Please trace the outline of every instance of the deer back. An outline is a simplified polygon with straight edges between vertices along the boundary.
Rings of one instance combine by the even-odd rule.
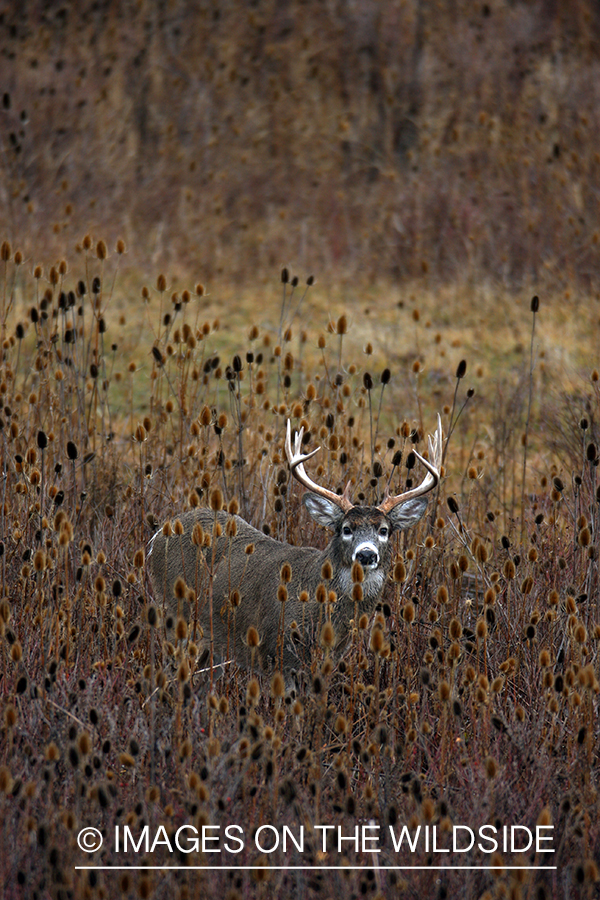
[[[292,545],[272,538],[257,530],[240,517],[203,509],[192,510],[179,517],[183,533],[167,536],[160,530],[149,543],[148,561],[154,595],[165,611],[173,615],[180,614],[201,626],[205,637],[209,634],[211,622],[210,607],[212,594],[212,625],[215,651],[221,658],[234,651],[237,663],[247,665],[251,659],[245,641],[249,626],[255,626],[261,640],[259,656],[263,663],[276,658],[280,635],[288,641],[291,623],[295,621],[307,635],[306,642],[310,645],[325,616],[331,616],[338,644],[346,638],[352,617],[365,611],[370,612],[381,595],[391,560],[392,533],[398,527],[393,518],[372,507],[354,507],[346,513],[321,498],[306,495],[303,502],[317,522],[335,531],[331,540],[324,549]],[[194,526],[200,524],[205,534],[211,535],[216,521],[222,533],[206,546],[199,546],[193,542]],[[353,566],[357,561],[362,567],[361,601],[352,600]],[[337,597],[329,609],[317,599],[317,588],[322,584]],[[422,514],[425,503],[421,500],[412,502],[411,522]],[[176,588],[179,578],[196,597],[192,601]],[[285,563],[288,570],[284,583],[281,578]],[[281,584],[285,587],[285,601],[281,601]]]

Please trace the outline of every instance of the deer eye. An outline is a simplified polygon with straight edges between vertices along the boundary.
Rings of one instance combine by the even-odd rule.
[[[379,532],[378,532],[380,537],[388,537],[389,533],[389,529],[387,525],[383,525],[379,528]]]
[[[350,537],[353,533],[352,528],[348,525],[344,525],[342,529],[342,535],[346,537]]]

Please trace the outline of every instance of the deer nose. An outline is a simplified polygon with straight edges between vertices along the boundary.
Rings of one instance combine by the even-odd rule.
[[[371,543],[366,543],[358,546],[355,551],[353,557],[357,561],[364,567],[374,567],[378,565],[379,561],[379,554],[376,548]]]

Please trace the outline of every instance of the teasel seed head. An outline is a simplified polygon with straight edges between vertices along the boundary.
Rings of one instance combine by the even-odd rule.
[[[334,726],[335,731],[337,734],[344,735],[347,733],[348,728],[348,724],[347,720],[343,714],[338,714],[335,721]]]
[[[396,583],[402,583],[406,580],[407,574],[406,567],[402,559],[398,559],[394,564],[393,575],[393,581]]]
[[[333,576],[333,569],[330,561],[326,560],[321,568],[321,578],[325,581],[330,581]]]
[[[364,593],[363,589],[362,584],[358,583],[354,583],[352,587],[351,596],[352,600],[356,603],[361,603],[364,598]]]
[[[260,642],[259,634],[257,630],[254,626],[250,626],[247,631],[246,640],[247,646],[251,649],[255,649],[259,646]]]
[[[465,376],[467,369],[467,365],[466,360],[462,359],[457,366],[456,375],[457,380],[461,380]]]
[[[494,780],[498,773],[498,765],[494,758],[490,756],[488,756],[485,761],[485,766],[486,774],[489,780]]]
[[[402,617],[407,624],[411,624],[415,618],[415,608],[412,602],[408,601],[404,606],[401,611]]]
[[[217,512],[222,510],[223,506],[223,494],[219,488],[215,488],[215,489],[211,491],[210,498],[210,507],[213,512]]]
[[[463,629],[462,630],[462,625],[458,619],[455,616],[450,622],[449,629],[449,633],[452,640],[458,640],[461,638]]]
[[[591,542],[591,533],[589,527],[585,526],[585,527],[581,529],[578,535],[578,542],[579,546],[584,547],[588,547]]]
[[[378,655],[380,654],[383,649],[385,642],[385,636],[382,628],[377,626],[372,629],[370,637],[370,647],[371,651]]]
[[[249,706],[255,706],[258,702],[260,698],[260,688],[258,680],[252,677],[248,683],[247,690],[247,702]]]
[[[323,649],[330,650],[335,644],[335,632],[331,622],[326,621],[321,630],[320,639],[320,643]]]
[[[364,582],[364,570],[362,564],[356,559],[352,565],[351,572],[351,577],[353,584],[360,584]]]
[[[504,577],[508,580],[513,580],[516,576],[516,568],[514,563],[512,559],[507,559],[503,567],[503,571]]]
[[[437,603],[441,605],[445,605],[449,599],[449,595],[447,587],[445,585],[441,585],[438,589],[436,597]]]
[[[276,672],[273,676],[271,680],[271,694],[273,698],[282,698],[285,693],[285,682],[283,677],[280,672]]]
[[[176,637],[178,641],[183,641],[187,639],[188,633],[188,625],[185,619],[180,616],[177,621],[176,630]]]

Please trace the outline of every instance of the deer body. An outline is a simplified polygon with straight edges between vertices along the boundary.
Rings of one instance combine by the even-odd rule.
[[[336,648],[345,642],[353,617],[373,610],[382,593],[391,563],[393,533],[415,524],[424,514],[428,502],[423,495],[437,483],[441,444],[441,425],[430,448],[434,462],[420,458],[430,472],[421,486],[396,497],[387,496],[379,507],[354,506],[348,498],[349,486],[341,497],[314,484],[304,470],[304,461],[315,453],[300,454],[302,432],[296,437],[296,450],[292,452],[289,425],[286,450],[293,474],[310,490],[302,498],[307,511],[318,523],[333,531],[333,538],[324,549],[294,546],[266,536],[239,517],[204,509],[191,510],[178,518],[181,525],[168,535],[162,529],[151,539],[147,559],[155,598],[170,612],[185,614],[189,622],[200,624],[206,643],[212,634],[214,661],[232,659],[245,668],[255,662],[266,668],[281,661],[287,674],[304,659],[310,660],[310,649],[327,617],[334,627]],[[182,579],[195,595],[191,603],[175,596],[177,579]],[[255,660],[245,638],[251,625],[257,630],[260,640]],[[353,567],[359,562],[363,577],[357,599],[353,579]],[[211,537],[210,546],[203,545],[197,525]],[[335,592],[335,602],[328,601],[331,591]]]

